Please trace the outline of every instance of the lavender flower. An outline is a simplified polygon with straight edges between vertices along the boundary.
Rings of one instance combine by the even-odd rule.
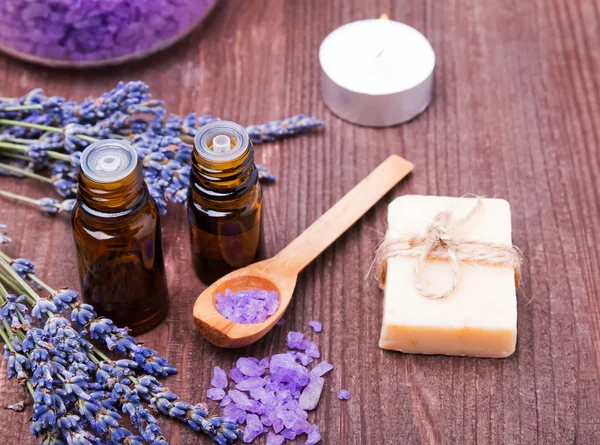
[[[65,199],[75,197],[81,151],[95,140],[117,137],[129,138],[136,149],[144,168],[144,175],[150,194],[159,207],[161,213],[165,215],[168,202],[185,203],[189,184],[190,164],[192,145],[190,138],[194,136],[199,128],[218,119],[210,115],[201,116],[191,113],[183,118],[176,115],[167,116],[162,102],[152,98],[147,85],[140,81],[121,82],[113,89],[96,98],[88,99],[79,104],[56,97],[45,97],[40,89],[14,100],[0,100],[0,118],[13,120],[14,124],[3,124],[0,141],[9,141],[11,150],[20,149],[30,162],[30,168],[38,170],[52,166],[52,182],[58,194]],[[247,128],[253,143],[260,143],[298,134],[321,127],[324,123],[312,117],[297,115],[287,119],[251,126]],[[49,213],[69,210],[69,205],[43,200],[41,209]],[[264,181],[273,181],[277,179],[265,166],[257,165],[259,178]],[[0,146],[0,156],[4,150]]]
[[[38,205],[41,210],[49,214],[54,214],[64,212],[70,213],[73,208],[75,204],[75,199],[66,199],[61,202],[53,198],[43,198],[38,201]]]
[[[258,171],[259,179],[268,182],[273,182],[277,181],[277,177],[269,172],[266,166],[264,165],[257,164],[256,167]]]
[[[14,328],[18,327],[22,324],[31,324],[31,317],[27,316],[28,310],[24,303],[25,299],[25,295],[17,296],[9,294],[5,297],[7,301],[2,307],[0,311],[0,317],[5,320]]]
[[[34,263],[30,260],[22,258],[18,258],[13,260],[11,264],[13,270],[22,278],[27,280],[29,279],[28,274],[35,274]]]
[[[280,138],[294,135],[312,130],[323,126],[324,122],[312,116],[307,116],[299,114],[283,120],[271,121],[266,122],[260,125],[253,125],[246,128],[247,131],[253,143],[258,144],[273,141]]]

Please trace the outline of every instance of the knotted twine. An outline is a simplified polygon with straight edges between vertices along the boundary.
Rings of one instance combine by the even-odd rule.
[[[437,214],[427,228],[424,236],[415,235],[397,236],[392,229],[388,229],[388,233],[377,250],[375,260],[379,285],[383,289],[385,284],[388,259],[396,257],[415,257],[416,261],[413,274],[415,287],[420,294],[427,298],[436,299],[447,297],[456,289],[460,276],[460,264],[472,262],[476,263],[481,262],[501,266],[513,267],[515,271],[515,283],[518,288],[522,257],[519,250],[514,246],[509,246],[495,243],[471,241],[456,241],[455,233],[483,209],[483,199],[478,197],[475,204],[469,213],[457,221],[453,222],[453,214],[451,210],[442,211]],[[444,293],[438,294],[431,293],[425,290],[422,281],[422,272],[427,260],[448,260],[452,269],[452,281]]]

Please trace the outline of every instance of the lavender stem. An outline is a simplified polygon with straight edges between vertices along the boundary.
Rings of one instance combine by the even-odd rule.
[[[0,142],[0,148],[1,148],[13,151],[23,152],[27,152],[28,148],[27,146],[5,142]],[[45,151],[49,157],[57,160],[70,161],[69,155],[53,151]]]
[[[6,164],[0,162],[0,170],[3,169],[15,173],[34,179],[44,182],[52,184],[53,183],[52,179],[32,172],[28,170],[23,169]]]
[[[64,131],[60,128],[32,123],[28,122],[12,120],[8,119],[0,119],[0,125],[16,126],[20,126],[28,128],[36,129],[45,131],[54,132],[60,132]]]

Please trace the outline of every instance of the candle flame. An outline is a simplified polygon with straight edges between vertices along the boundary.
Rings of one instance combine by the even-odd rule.
[[[380,25],[379,28],[380,50],[376,53],[376,57],[380,57],[383,53],[385,48],[385,43],[388,31],[387,31],[389,20],[388,14],[383,13],[379,18]]]

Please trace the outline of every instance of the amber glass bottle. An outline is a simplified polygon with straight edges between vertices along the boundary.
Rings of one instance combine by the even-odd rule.
[[[73,230],[78,254],[78,265],[84,301],[93,305],[99,314],[111,318],[118,326],[129,326],[135,335],[152,329],[164,318],[168,310],[168,295],[162,247],[160,222],[158,208],[149,195],[134,148],[127,142],[116,140],[104,140],[92,144],[82,153],[77,201],[72,213]]]
[[[192,169],[188,199],[188,211],[193,263],[196,274],[204,283],[208,284],[235,269],[250,264],[256,256],[261,236],[262,191],[258,179],[258,172],[254,163],[254,149],[244,128],[236,123],[224,121],[219,121],[202,126],[195,138],[195,148],[192,159]]]

